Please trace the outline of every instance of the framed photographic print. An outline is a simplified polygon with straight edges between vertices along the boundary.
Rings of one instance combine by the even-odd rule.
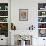
[[[22,21],[28,21],[28,9],[19,9],[19,20]]]

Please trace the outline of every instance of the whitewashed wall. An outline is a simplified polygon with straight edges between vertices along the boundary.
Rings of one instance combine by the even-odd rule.
[[[33,43],[33,46],[40,46],[44,46],[43,42],[44,44],[43,39],[44,38],[38,38],[38,29],[37,31],[38,23],[38,17],[37,19],[38,15],[38,3],[46,3],[46,0],[11,0],[11,22],[15,24],[14,25],[16,26],[16,29],[18,29],[15,31],[19,32],[21,31],[17,31],[17,30],[23,30],[24,31],[28,29],[31,24],[32,26],[32,23],[35,27],[35,31],[34,29],[35,34],[33,33],[34,38],[32,39]],[[28,21],[19,21],[19,9],[28,9]],[[25,31],[25,33],[26,33],[26,32]],[[41,45],[41,44],[42,44],[43,45]]]
[[[35,25],[35,28],[37,24],[34,23],[37,23],[37,2],[35,1],[30,0],[32,1],[29,0],[12,0],[11,5],[11,16],[12,14],[11,21],[12,19],[11,23],[12,22],[16,25],[16,29],[19,30],[26,30],[30,27],[28,26],[31,26],[32,24]],[[28,21],[19,21],[19,9],[28,9]],[[14,4],[14,2],[15,2],[15,3]]]
[[[15,24],[13,25],[15,25],[17,30],[26,30],[30,27],[28,26],[34,25],[36,28],[34,29],[37,29],[38,25],[37,22],[38,24],[38,17],[37,19],[38,13],[38,3],[41,3],[39,2],[44,3],[46,2],[46,0],[11,0],[11,22]],[[28,21],[19,21],[19,9],[28,9]]]

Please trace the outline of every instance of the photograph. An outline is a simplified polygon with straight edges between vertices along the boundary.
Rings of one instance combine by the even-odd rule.
[[[19,9],[19,20],[22,21],[28,21],[28,9]]]

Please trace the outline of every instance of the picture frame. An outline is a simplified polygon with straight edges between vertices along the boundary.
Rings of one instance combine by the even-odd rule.
[[[19,21],[28,21],[28,9],[19,9]]]

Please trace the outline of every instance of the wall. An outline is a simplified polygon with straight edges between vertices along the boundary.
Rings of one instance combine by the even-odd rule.
[[[40,1],[36,0],[18,0],[20,1],[16,0],[11,0],[11,22],[15,24],[13,25],[15,25],[17,30],[27,30],[29,27],[30,26],[33,24],[36,28],[37,30],[38,24],[37,26],[38,20],[37,16],[38,14],[38,3],[42,2],[40,3],[44,2],[44,4],[46,0],[38,0]],[[28,9],[28,21],[19,21],[19,9]]]
[[[11,0],[11,22],[15,24],[13,25],[15,25],[17,30],[15,31],[20,32],[19,30],[24,30],[22,31],[28,30],[29,26],[33,25],[32,24],[36,27],[35,28],[34,32],[37,32],[32,34],[34,35],[32,36],[34,36],[32,40],[33,44],[33,46],[40,46],[44,46],[43,42],[43,38],[38,38],[38,29],[37,31],[38,23],[38,17],[37,19],[38,15],[38,3],[46,3],[46,0]],[[19,21],[19,9],[28,9],[28,21]],[[37,37],[36,38],[36,36],[37,36]],[[39,44],[38,45],[38,43],[39,43]],[[41,44],[42,44],[43,45],[41,45]]]
[[[12,18],[11,16],[12,23],[13,21],[16,26],[16,29],[19,30],[26,30],[30,27],[29,26],[33,25],[31,24],[35,25],[36,28],[37,23],[36,25],[37,21],[37,2],[30,0],[32,1],[28,0],[27,1],[25,0],[19,0],[21,1],[16,0],[14,1],[12,1],[11,4],[11,12]],[[28,21],[19,21],[19,9],[28,9]],[[15,2],[15,3],[14,4],[14,2]],[[35,18],[36,18],[36,19],[35,20]],[[33,24],[33,23],[34,23],[35,24]]]

